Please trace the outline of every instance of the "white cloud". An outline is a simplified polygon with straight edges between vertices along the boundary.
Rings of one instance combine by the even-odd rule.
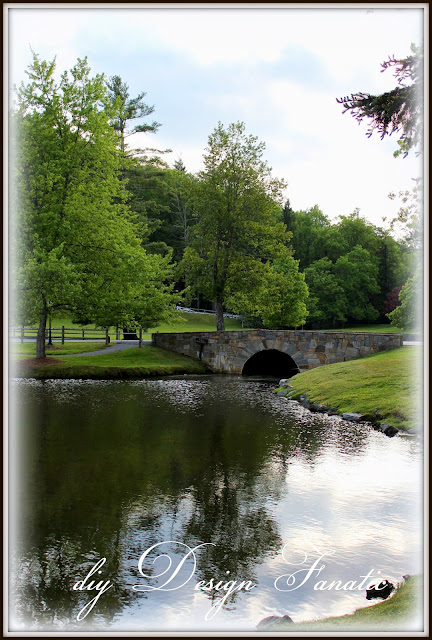
[[[350,77],[356,72],[366,69],[376,70],[376,78],[380,75],[379,63],[390,54],[405,56],[411,42],[420,43],[422,9],[378,9],[372,11],[361,7],[340,9],[328,8],[312,9],[272,8],[225,8],[158,10],[133,10],[134,16],[132,21],[125,12],[119,22],[127,22],[129,32],[146,33],[151,42],[163,43],[166,48],[189,54],[200,65],[213,65],[219,63],[245,63],[252,65],[260,61],[275,62],[281,58],[285,50],[296,46],[313,53],[337,78]],[[131,37],[128,42],[132,47],[139,42]]]
[[[12,13],[21,25],[12,35],[20,41],[36,39],[49,45],[55,43],[65,45],[79,33],[88,33],[88,38],[109,46],[115,41],[123,53],[142,50],[143,46],[186,53],[202,65],[213,65],[220,62],[254,64],[259,61],[272,62],[279,60],[287,47],[299,46],[315,54],[337,75],[352,74],[353,68],[371,68],[390,53],[404,56],[411,41],[420,42],[422,9],[378,9],[372,11],[362,7],[341,9],[327,8],[314,9],[272,8],[236,8],[230,7],[192,8],[105,8],[70,9],[66,6],[52,9],[14,9]]]
[[[411,180],[421,173],[420,163],[413,158],[395,160],[392,156],[397,140],[380,141],[378,137],[366,138],[366,124],[358,126],[348,113],[344,115],[334,97],[357,90],[384,91],[396,84],[391,71],[380,73],[380,62],[390,54],[406,56],[411,42],[420,42],[422,9],[400,9],[262,8],[166,8],[70,9],[65,7],[46,9],[15,8],[10,11],[10,68],[15,81],[32,59],[28,44],[44,58],[50,59],[57,54],[58,70],[70,68],[78,57],[97,52],[99,67],[108,74],[118,72],[132,85],[142,82],[146,89],[146,64],[157,68],[159,58],[175,55],[187,65],[188,73],[182,86],[166,102],[167,90],[163,74],[152,80],[154,92],[159,81],[165,103],[157,105],[156,119],[162,116],[163,127],[154,140],[147,137],[144,144],[173,149],[169,162],[181,155],[189,171],[198,171],[209,134],[219,119],[226,123],[244,119],[249,131],[267,143],[266,157],[276,176],[285,178],[289,184],[287,194],[296,209],[318,204],[329,217],[349,213],[358,205],[362,214],[379,224],[382,217],[396,215],[398,205],[387,198],[389,192],[411,187]],[[186,103],[182,127],[178,126],[178,108]],[[323,68],[322,81],[309,77],[311,64],[315,74]],[[198,101],[194,68],[197,78],[204,78]],[[221,72],[227,73],[226,86],[220,79]],[[113,51],[118,69],[112,69]],[[131,56],[136,60],[136,66],[130,66]],[[136,136],[134,146],[143,144]],[[217,82],[212,83],[213,73],[217,74]],[[285,79],[282,64],[287,66]]]

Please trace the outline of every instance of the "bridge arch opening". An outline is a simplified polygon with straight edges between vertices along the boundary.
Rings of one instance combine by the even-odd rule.
[[[282,378],[288,378],[300,372],[294,360],[287,354],[275,349],[269,349],[257,352],[246,361],[243,367],[242,375],[263,375]]]

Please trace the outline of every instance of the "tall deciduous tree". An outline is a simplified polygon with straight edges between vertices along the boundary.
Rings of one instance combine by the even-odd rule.
[[[286,203],[282,215],[288,231],[291,233],[290,245],[293,249],[295,258],[299,261],[302,271],[313,262],[327,255],[328,250],[325,233],[331,229],[330,222],[328,218],[324,215],[317,205],[305,211],[293,211]],[[337,241],[341,237],[337,234]]]
[[[287,248],[289,238],[284,224],[279,222],[283,182],[272,178],[270,168],[262,158],[265,145],[254,136],[246,135],[244,122],[231,123],[226,129],[220,122],[209,138],[207,152],[204,157],[205,170],[201,172],[195,194],[194,209],[198,220],[192,231],[190,243],[185,252],[181,267],[188,281],[215,304],[217,331],[224,331],[223,307],[229,299],[232,308],[236,299],[248,300],[249,307],[257,301],[257,290],[264,285],[268,269],[267,265],[278,259],[292,259]]]
[[[347,303],[347,313],[348,319],[355,321],[373,321],[378,317],[379,313],[373,306],[370,301],[372,295],[379,293],[379,286],[377,281],[378,271],[378,267],[368,251],[360,246],[356,246],[352,251],[338,259],[335,264],[335,274],[339,284],[344,291]]]
[[[13,176],[12,229],[16,238],[15,251],[16,262],[15,281],[20,317],[29,321],[38,316],[37,358],[45,357],[45,330],[49,312],[56,309],[66,309],[87,319],[106,325],[113,321],[144,321],[150,297],[157,296],[157,307],[162,317],[171,303],[169,288],[165,284],[168,266],[155,256],[148,256],[141,247],[120,180],[121,158],[118,152],[118,140],[111,123],[118,115],[109,99],[103,77],[98,75],[92,78],[86,59],[78,61],[71,71],[63,73],[59,84],[54,80],[55,63],[41,62],[36,54],[28,73],[30,80],[17,91],[17,108],[12,116]]]
[[[227,296],[227,305],[234,311],[246,316],[254,322],[261,322],[264,326],[274,329],[295,328],[303,324],[308,314],[306,307],[306,300],[308,296],[308,288],[303,274],[299,272],[298,262],[289,255],[282,259],[278,259],[273,263],[268,262],[257,265],[253,272],[249,269],[245,270],[243,288],[237,287],[233,296]]]
[[[324,327],[335,327],[345,322],[347,318],[348,306],[345,292],[337,278],[334,265],[328,258],[324,257],[314,262],[305,269],[304,273],[307,285],[309,289],[309,297],[307,305],[309,313],[308,321],[315,327],[319,328]]]

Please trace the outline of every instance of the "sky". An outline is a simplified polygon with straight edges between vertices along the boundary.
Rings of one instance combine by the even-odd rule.
[[[406,159],[393,157],[397,134],[382,141],[376,134],[368,139],[366,122],[360,125],[336,102],[336,98],[361,91],[376,94],[392,89],[397,84],[391,69],[382,73],[380,64],[391,55],[402,58],[409,56],[411,43],[422,45],[424,4],[383,5],[360,3],[349,6],[277,4],[271,5],[172,5],[166,4],[98,5],[16,5],[12,3],[8,5],[8,75],[9,87],[26,79],[25,70],[32,61],[32,50],[47,61],[56,57],[58,73],[71,68],[78,58],[87,56],[92,72],[120,76],[129,86],[131,97],[145,91],[147,104],[156,106],[148,121],[156,120],[162,125],[156,134],[137,134],[129,139],[132,146],[173,150],[164,159],[172,165],[179,157],[191,173],[200,171],[208,137],[218,123],[245,122],[247,134],[255,135],[267,145],[263,156],[272,168],[273,177],[283,178],[288,184],[285,194],[294,210],[306,210],[316,204],[331,220],[360,208],[360,215],[379,226],[388,226],[388,220],[396,216],[401,201],[389,199],[388,194],[414,187],[413,179],[422,175],[422,160],[411,154]]]

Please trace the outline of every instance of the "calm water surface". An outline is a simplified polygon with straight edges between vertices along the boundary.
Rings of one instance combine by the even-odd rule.
[[[265,616],[289,614],[295,622],[350,612],[366,604],[365,590],[325,588],[333,581],[357,581],[367,574],[399,581],[402,575],[422,572],[422,529],[420,512],[422,461],[421,441],[403,434],[390,439],[366,426],[344,422],[339,418],[310,413],[297,404],[273,395],[274,382],[230,376],[204,376],[200,377],[126,382],[108,381],[49,381],[15,380],[12,386],[11,503],[17,506],[11,520],[14,572],[11,602],[15,630],[41,630],[183,631],[252,630]],[[107,561],[87,582],[110,581],[111,586],[82,621],[77,620],[78,613],[98,592],[72,589],[102,557]],[[198,583],[206,588],[218,582],[247,581],[251,589],[234,592],[194,589]],[[157,545],[142,561],[141,572],[138,561],[152,545]],[[185,559],[187,549],[206,543]]]

